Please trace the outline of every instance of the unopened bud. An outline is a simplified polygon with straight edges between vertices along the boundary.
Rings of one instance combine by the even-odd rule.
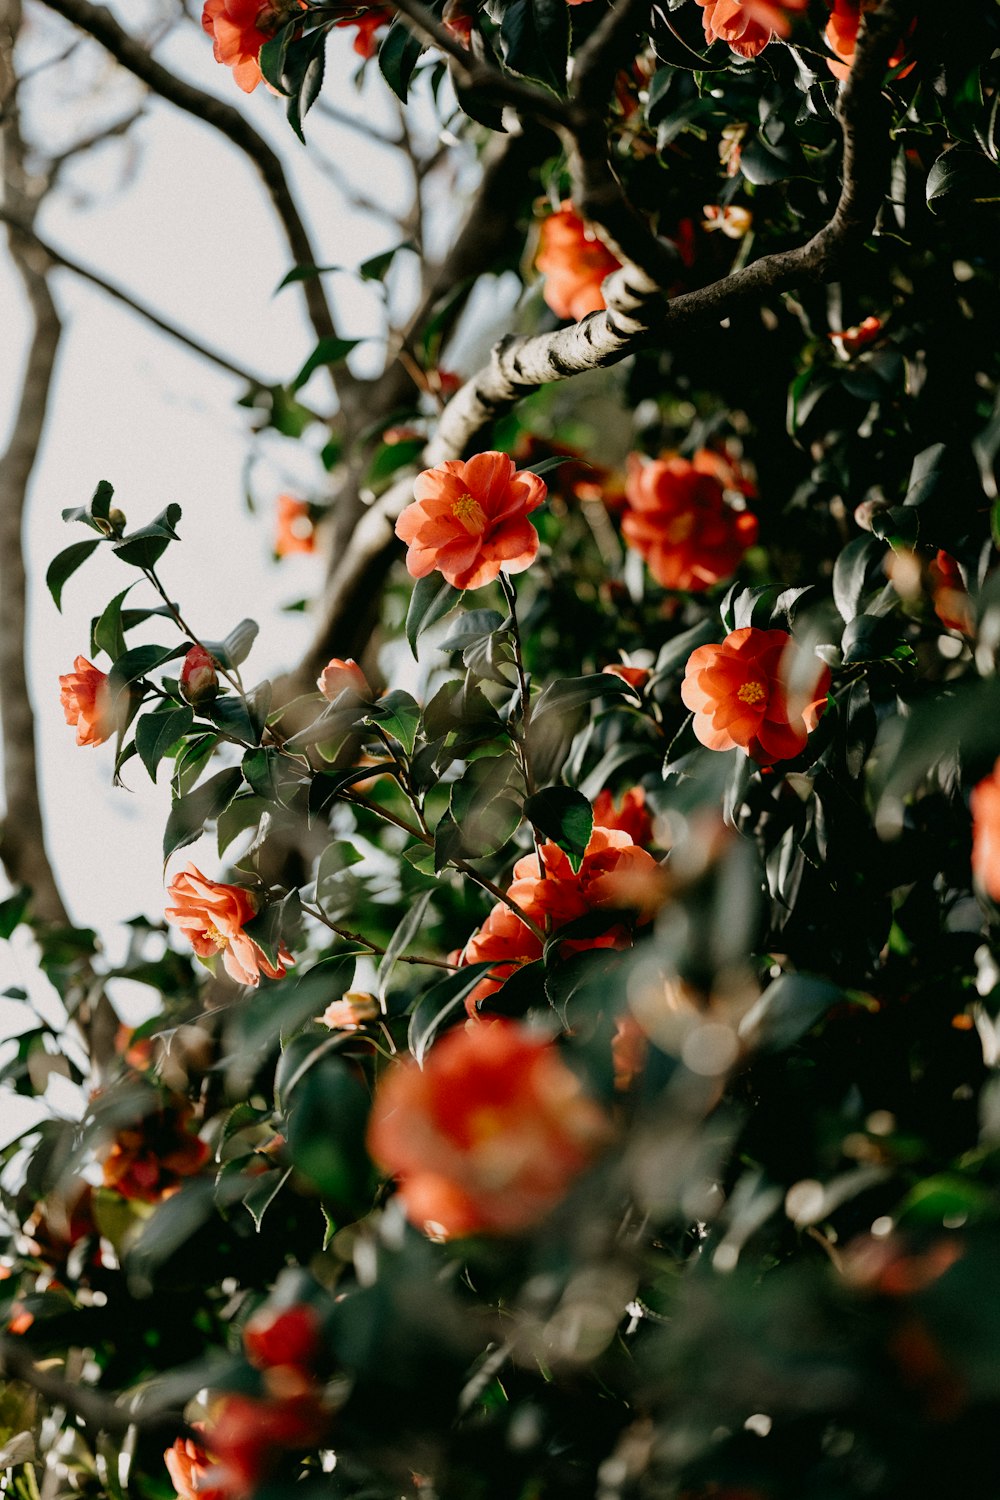
[[[344,659],[332,658],[317,679],[317,686],[323,697],[332,702],[348,689],[358,696],[370,700],[372,695],[372,691],[362,670],[353,658]]]
[[[332,1002],[318,1020],[333,1030],[357,1030],[366,1024],[377,1019],[380,1013],[378,1003],[375,996],[369,992],[347,991],[340,1000]]]
[[[194,645],[185,656],[180,675],[180,691],[187,702],[195,706],[214,698],[218,691],[218,678],[215,660],[205,648],[199,645]]]

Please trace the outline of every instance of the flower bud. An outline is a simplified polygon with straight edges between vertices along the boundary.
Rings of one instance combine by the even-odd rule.
[[[318,1020],[332,1030],[358,1030],[366,1024],[377,1019],[380,1013],[378,1003],[375,996],[368,992],[358,991],[347,991],[341,1000],[332,1002]]]
[[[362,670],[353,658],[344,659],[332,658],[317,679],[317,686],[322,696],[332,703],[344,690],[351,690],[358,696],[368,699],[372,698],[372,691]]]
[[[218,678],[215,660],[205,648],[196,644],[188,652],[184,659],[180,675],[180,691],[187,702],[195,706],[214,698],[218,691]]]
[[[602,670],[605,674],[614,675],[641,692],[645,687],[649,680],[651,673],[648,668],[636,667],[618,663],[605,666]]]

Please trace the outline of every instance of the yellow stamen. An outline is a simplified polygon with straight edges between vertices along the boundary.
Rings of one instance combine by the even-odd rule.
[[[209,925],[204,931],[204,937],[212,942],[220,952],[228,946],[228,939],[213,925]]]
[[[751,681],[743,684],[736,693],[739,700],[751,706],[761,703],[767,697],[763,684],[757,681]]]
[[[466,493],[453,503],[452,510],[453,515],[470,535],[480,535],[485,531],[487,523],[487,517],[481,506],[471,494]]]

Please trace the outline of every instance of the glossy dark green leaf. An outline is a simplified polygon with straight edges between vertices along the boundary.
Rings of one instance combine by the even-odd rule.
[[[148,525],[128,534],[112,547],[115,555],[128,564],[146,570],[155,565],[172,540],[179,540],[176,528],[182,516],[181,506],[171,503]]]
[[[242,771],[238,768],[230,768],[217,773],[205,782],[175,801],[168,817],[163,844],[164,862],[177,850],[193,842],[199,837],[207,822],[217,817],[230,804],[243,782]]]
[[[435,571],[416,581],[408,606],[405,629],[408,642],[415,659],[418,655],[417,644],[421,633],[449,613],[461,600],[463,591],[454,588],[444,580]]]
[[[46,583],[57,608],[61,610],[62,591],[67,581],[100,544],[100,539],[88,539],[73,544],[58,553],[49,565],[46,574]]]
[[[463,967],[448,977],[434,984],[423,994],[415,1007],[410,1019],[407,1042],[410,1052],[419,1064],[423,1063],[425,1056],[439,1034],[465,1017],[465,999],[492,966],[492,963],[477,963]]]
[[[379,69],[395,95],[405,104],[407,100],[410,80],[423,49],[423,44],[412,32],[401,16],[393,20],[379,49],[378,58]]]
[[[135,737],[137,751],[151,779],[155,781],[160,760],[185,736],[192,726],[194,715],[191,707],[166,705],[141,716],[136,726]]]
[[[593,809],[589,800],[575,788],[553,785],[538,792],[526,800],[523,814],[536,828],[566,853],[574,872],[579,868],[593,829]]]
[[[329,336],[321,339],[292,382],[291,389],[296,392],[306,383],[314,372],[323,367],[334,366],[342,362],[346,357],[362,340]]]

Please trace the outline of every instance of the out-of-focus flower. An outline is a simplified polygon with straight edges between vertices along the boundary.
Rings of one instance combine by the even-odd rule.
[[[276,525],[274,541],[274,552],[279,558],[298,553],[311,553],[315,551],[315,527],[311,517],[309,503],[288,494],[281,494],[276,502]]]
[[[321,1403],[314,1387],[307,1380],[295,1377],[282,1383],[290,1389],[279,1397],[262,1399],[238,1394],[223,1395],[213,1406],[205,1432],[211,1451],[219,1458],[224,1474],[230,1475],[233,1491],[240,1497],[248,1496],[273,1469],[284,1452],[311,1448],[322,1442],[329,1428],[329,1412]]]
[[[720,458],[706,449],[689,461],[677,455],[647,461],[635,453],[628,458],[626,490],[627,507],[622,518],[622,531],[627,543],[642,555],[655,579],[666,588],[699,592],[732,575],[759,532],[757,518],[750,510],[736,510],[725,498],[726,481],[720,475]]]
[[[380,1012],[376,997],[368,992],[347,991],[341,999],[332,1002],[317,1020],[332,1030],[359,1030],[365,1025],[378,1019]]]
[[[307,1303],[299,1303],[292,1306],[280,1308],[262,1307],[249,1319],[243,1331],[244,1348],[250,1361],[259,1368],[288,1366],[307,1374],[312,1371],[322,1350],[320,1318],[315,1309]]]
[[[742,206],[731,204],[723,208],[712,204],[703,206],[702,228],[709,232],[719,230],[727,237],[736,240],[744,238],[752,227],[753,217],[751,210]]]
[[[219,686],[216,661],[202,645],[194,645],[187,653],[182,664],[179,680],[181,695],[191,704],[196,706],[215,697]]]
[[[527,471],[518,471],[508,455],[490,450],[466,461],[452,460],[418,475],[414,485],[415,501],[402,512],[396,524],[396,535],[408,545],[406,564],[411,575],[420,579],[437,569],[452,586],[462,589],[477,588],[495,580],[501,571],[518,574],[532,564],[538,551],[538,534],[527,518],[544,500],[548,489],[542,479]]]
[[[201,1444],[190,1438],[178,1438],[164,1454],[164,1461],[179,1500],[237,1500],[234,1492],[226,1481],[227,1477]],[[198,1424],[198,1431],[202,1430],[202,1424]]]
[[[625,790],[618,806],[609,789],[602,789],[594,800],[594,823],[601,827],[626,833],[636,845],[643,846],[652,840],[653,822],[646,803],[646,796],[643,787],[637,786]]]
[[[284,977],[286,965],[294,962],[291,954],[280,947],[276,965],[272,965],[258,945],[245,933],[244,927],[257,913],[249,892],[241,887],[213,881],[204,876],[192,863],[175,876],[168,887],[168,895],[175,904],[165,909],[166,920],[184,932],[198,957],[213,957],[221,952],[226,972],[238,983],[257,987],[261,970],[270,978]]]
[[[489,1025],[451,1031],[435,1045],[422,1067],[406,1062],[389,1069],[376,1091],[368,1137],[371,1154],[399,1181],[401,1197],[410,1221],[438,1239],[475,1233],[507,1234],[520,1232],[539,1221],[565,1194],[574,1178],[590,1163],[608,1135],[608,1119],[548,1041],[516,1023],[500,1020]]]
[[[542,872],[535,852],[516,862],[508,894],[537,925],[556,930],[592,910],[634,908],[642,921],[649,919],[661,903],[663,894],[663,872],[650,854],[635,845],[628,833],[595,825],[578,870],[574,871],[567,855],[554,843],[548,840],[541,846]],[[566,948],[619,945],[628,941],[627,935],[613,931],[604,937],[569,941]]]
[[[590,313],[604,309],[606,305],[601,288],[605,278],[620,267],[620,261],[587,226],[573,208],[571,201],[565,199],[558,210],[542,221],[536,265],[545,278],[543,292],[544,300],[558,318],[577,321]]]
[[[190,1129],[192,1110],[186,1100],[164,1105],[116,1133],[102,1163],[102,1184],[127,1199],[155,1203],[177,1190],[183,1178],[198,1174],[209,1158],[209,1147]]]
[[[868,316],[860,324],[844,330],[830,332],[828,336],[839,352],[846,356],[855,354],[867,347],[880,337],[883,325],[878,317]]]
[[[972,868],[976,881],[992,900],[1000,902],[1000,760],[998,760],[992,773],[979,782],[972,791],[970,801],[973,823]]]
[[[848,77],[853,64],[862,11],[872,8],[873,0],[827,0],[831,15],[824,32],[824,39],[837,60],[827,59],[827,66],[834,76],[842,80]],[[896,69],[905,56],[905,46],[900,46],[889,60],[889,66]],[[901,78],[912,70],[912,64],[900,73]]]
[[[317,680],[317,688],[324,698],[332,703],[342,692],[349,691],[362,698],[370,700],[372,696],[372,691],[363,671],[353,658],[344,659],[332,658],[323,670]]]
[[[722,644],[700,646],[690,656],[681,690],[682,702],[695,713],[693,727],[698,740],[709,749],[724,751],[740,746],[762,766],[792,758],[801,752],[824,709],[831,671],[817,661],[811,682],[790,701],[789,680],[792,672],[791,637],[786,631],[747,627],[731,632]]]
[[[77,728],[76,743],[82,746],[97,746],[109,739],[114,731],[109,715],[109,702],[108,677],[80,654],[75,659],[73,672],[59,676],[61,704],[67,724]]]
[[[356,27],[357,31],[353,41],[353,50],[367,61],[379,50],[375,35],[380,29],[389,25],[395,13],[390,7],[378,5],[362,8],[359,14],[336,21],[334,25],[338,28]]]
[[[649,1048],[648,1038],[636,1019],[629,1012],[617,1017],[615,1033],[611,1043],[614,1087],[621,1092],[627,1092],[644,1067]]]
[[[615,663],[606,666],[602,669],[604,673],[616,676],[641,692],[645,687],[651,675],[650,669]],[[595,821],[600,822],[603,821],[595,816]]]
[[[734,123],[724,127],[721,134],[719,149],[720,160],[726,168],[726,175],[731,178],[736,176],[740,169],[742,150],[742,142],[748,128],[745,123]]]
[[[957,562],[948,552],[940,549],[928,567],[934,612],[939,620],[946,628],[968,636],[973,635],[974,627],[972,604]]]
[[[790,29],[789,14],[804,10],[809,0],[697,0],[704,8],[703,24],[707,43],[711,44],[718,40],[724,40],[733,51],[747,58],[756,57],[776,35],[786,36]]]
[[[263,79],[258,58],[262,47],[301,6],[296,3],[289,4],[280,0],[222,0],[205,0],[202,16],[202,27],[212,38],[215,62],[231,67],[235,82],[245,92],[251,93]]]

